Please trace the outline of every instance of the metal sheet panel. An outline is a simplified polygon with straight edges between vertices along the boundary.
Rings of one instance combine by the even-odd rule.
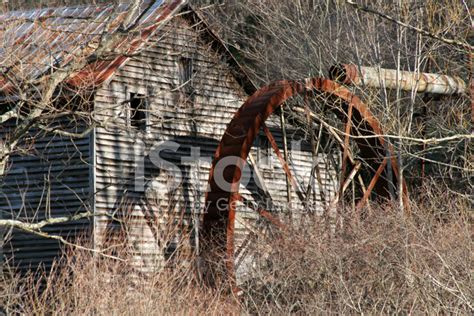
[[[38,221],[53,217],[66,216],[87,210],[90,204],[89,177],[89,137],[74,139],[57,135],[44,135],[40,132],[32,147],[25,154],[16,154],[10,157],[7,172],[0,182],[0,208],[3,218],[16,219],[32,222]],[[60,244],[55,240],[44,238],[17,230],[10,231],[7,229],[4,237],[8,237],[3,247],[3,252],[8,263],[23,273],[31,269],[35,270],[41,266],[46,269],[50,268],[54,260],[59,258],[62,249]],[[88,219],[78,221],[48,226],[43,229],[44,232],[62,236],[71,240],[87,232],[90,227]],[[9,131],[6,127],[0,134],[0,138]],[[31,135],[35,135],[38,131],[31,130]],[[84,130],[83,126],[76,130]]]
[[[94,52],[102,37],[110,37],[135,24],[140,26],[130,34],[124,33],[114,44],[114,51],[122,51],[126,53],[131,53],[137,50],[159,26],[162,22],[168,18],[186,2],[183,0],[145,0],[140,2],[140,8],[135,11],[131,10],[130,4],[89,5],[89,6],[49,8],[24,11],[12,11],[0,15],[0,41],[1,45],[0,56],[0,90],[7,91],[13,91],[18,79],[23,80],[30,80],[41,77],[66,65],[77,58],[89,58]],[[120,54],[106,61],[95,62],[85,69],[74,75],[71,79],[72,84],[83,84],[87,82],[96,84],[105,80],[128,59]],[[123,25],[128,11],[133,12],[128,25]]]

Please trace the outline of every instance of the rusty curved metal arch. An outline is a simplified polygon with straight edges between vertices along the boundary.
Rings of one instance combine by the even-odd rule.
[[[204,215],[200,245],[204,246],[204,252],[210,252],[214,260],[221,261],[221,257],[216,256],[226,255],[225,264],[229,277],[234,278],[233,254],[234,250],[234,231],[236,204],[241,198],[239,192],[241,173],[251,148],[258,133],[266,119],[290,97],[312,91],[327,94],[343,101],[342,106],[332,108],[341,121],[347,116],[348,109],[352,106],[352,126],[362,127],[358,132],[367,138],[360,137],[354,139],[360,150],[360,155],[371,164],[372,170],[381,170],[382,174],[386,172],[386,168],[381,168],[382,164],[386,163],[387,148],[393,154],[391,146],[386,147],[381,125],[362,101],[345,87],[331,80],[322,78],[310,78],[302,81],[291,81],[285,80],[275,82],[258,90],[251,96],[247,100],[236,113],[227,128],[216,151],[214,160],[210,170],[208,191],[206,195],[206,204],[207,209]],[[232,184],[229,191],[218,186],[215,178],[216,166],[224,157],[234,163],[229,165],[223,170],[219,170],[227,182]],[[381,176],[373,188],[378,195],[388,197],[389,193],[387,177]],[[395,156],[391,153],[391,167],[396,180],[398,178],[398,167]],[[408,202],[408,194],[405,182],[403,182],[403,201]],[[224,204],[228,206],[226,210],[220,210]]]

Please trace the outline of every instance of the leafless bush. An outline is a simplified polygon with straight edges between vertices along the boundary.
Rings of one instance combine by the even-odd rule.
[[[468,207],[462,200],[453,198],[447,199],[448,194],[438,195],[427,195],[425,203],[413,205],[413,212],[410,217],[403,217],[396,206],[376,207],[361,220],[352,214],[346,216],[346,226],[330,238],[316,219],[306,225],[287,232],[284,237],[273,242],[271,256],[267,259],[268,265],[259,265],[253,273],[256,277],[242,287],[243,303],[247,311],[262,313],[292,313],[313,314],[328,311],[339,313],[427,313],[434,314],[443,312],[462,314],[472,311],[473,290],[471,277],[472,245]],[[442,202],[453,207],[450,219],[441,220],[435,205]]]
[[[1,282],[0,302],[7,313],[36,314],[84,314],[88,315],[95,314],[103,315],[114,314],[146,315],[181,314],[191,311],[201,314],[214,313],[232,314],[237,311],[236,302],[232,297],[222,295],[224,291],[214,291],[199,285],[191,268],[187,265],[175,265],[152,274],[142,274],[138,273],[127,251],[117,255],[125,260],[117,260],[96,256],[90,252],[75,249],[64,256],[62,260],[58,261],[50,273],[46,274],[40,272],[21,278],[15,276],[5,277]]]

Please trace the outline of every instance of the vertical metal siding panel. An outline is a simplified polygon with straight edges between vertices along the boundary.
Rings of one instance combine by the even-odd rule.
[[[0,183],[2,195],[0,199],[0,209],[4,209],[4,215],[12,218],[21,217],[26,213],[30,216],[35,215],[35,220],[41,220],[48,217],[69,215],[83,210],[87,206],[89,194],[89,138],[71,140],[63,137],[47,135],[35,138],[34,150],[25,156],[13,155],[10,160],[11,167]],[[9,263],[21,272],[25,272],[31,269],[36,269],[41,266],[47,270],[51,267],[52,262],[60,256],[61,248],[57,241],[43,238],[17,230],[13,230],[11,238],[4,246],[4,254]],[[89,226],[87,219],[71,223],[66,223],[45,227],[43,231],[73,238],[88,231]]]

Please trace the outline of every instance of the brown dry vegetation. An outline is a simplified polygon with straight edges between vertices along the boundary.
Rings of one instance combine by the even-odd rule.
[[[272,250],[251,273],[253,277],[241,285],[238,296],[232,295],[224,284],[216,289],[207,288],[198,282],[194,270],[187,264],[179,264],[148,277],[137,274],[127,262],[97,257],[90,253],[72,252],[54,269],[54,273],[38,282],[32,278],[6,277],[1,282],[1,303],[8,313],[45,314],[232,314],[278,314],[299,313],[303,314],[338,313],[423,313],[434,314],[443,313],[466,314],[472,312],[474,295],[472,277],[472,230],[468,204],[454,195],[433,191],[425,193],[425,200],[413,206],[413,214],[408,217],[402,216],[396,206],[374,207],[366,212],[363,220],[349,213],[344,219],[345,229],[329,235],[318,217],[312,218],[304,224],[265,241],[266,247]],[[43,286],[42,294],[38,289]]]
[[[444,205],[457,212],[448,219],[440,220],[437,207],[426,208],[422,205],[415,206],[411,217],[406,218],[397,211],[395,206],[377,207],[361,222],[351,215],[347,215],[346,229],[329,239],[320,225],[307,225],[291,231],[275,245],[271,260],[271,266],[256,273],[257,279],[244,288],[246,309],[252,312],[265,313],[271,312],[312,314],[327,311],[344,314],[351,313],[424,313],[433,314],[444,313],[468,313],[472,311],[473,293],[471,274],[472,249],[471,232],[466,208],[460,208],[459,201],[443,199]]]

